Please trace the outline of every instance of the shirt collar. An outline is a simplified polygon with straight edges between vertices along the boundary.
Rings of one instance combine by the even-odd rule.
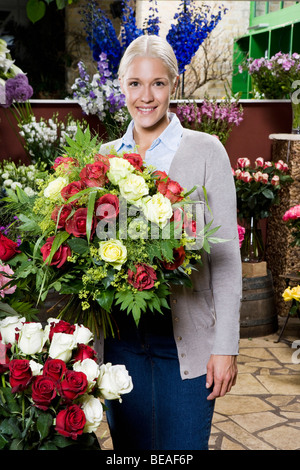
[[[158,138],[154,140],[150,148],[150,150],[154,149],[158,144],[162,142],[166,147],[172,151],[176,151],[182,136],[183,128],[176,114],[174,113],[170,113],[168,114],[170,121],[170,123]],[[124,146],[133,148],[137,147],[133,137],[133,133],[134,121],[132,120],[129,125],[126,132],[122,138],[118,147],[116,150],[118,151]]]

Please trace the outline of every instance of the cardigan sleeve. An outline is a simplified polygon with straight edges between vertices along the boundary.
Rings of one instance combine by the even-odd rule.
[[[229,355],[238,355],[239,331],[240,303],[242,290],[241,260],[237,224],[236,191],[230,162],[225,149],[217,139],[211,146],[211,152],[206,160],[205,179],[205,186],[207,193],[209,206],[212,212],[213,220],[212,226],[221,226],[214,235],[227,241],[212,245],[209,257],[211,286],[213,292],[216,320],[215,336],[212,350],[212,354]]]

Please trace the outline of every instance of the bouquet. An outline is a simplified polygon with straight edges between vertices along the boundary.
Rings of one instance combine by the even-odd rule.
[[[191,286],[190,274],[201,261],[201,250],[210,251],[210,243],[219,243],[219,239],[214,236],[219,227],[211,227],[212,221],[203,226],[203,202],[191,200],[190,195],[196,188],[187,191],[165,174],[145,165],[140,155],[134,153],[121,155],[111,154],[107,156],[100,155],[95,138],[91,139],[89,128],[84,134],[79,128],[75,140],[67,139],[69,144],[65,155],[56,159],[52,173],[45,181],[37,197],[30,200],[22,207],[28,211],[18,215],[21,221],[20,228],[23,242],[19,249],[23,252],[16,257],[15,279],[34,276],[40,300],[44,301],[51,288],[68,297],[68,303],[59,315],[67,321],[71,318],[97,332],[102,325],[105,335],[109,329],[113,331],[110,314],[113,308],[132,314],[137,324],[142,313],[148,310],[162,313],[163,309],[168,307],[167,299],[170,283]],[[12,210],[19,210],[19,206],[12,199]],[[25,197],[21,190],[17,188],[20,199]]]
[[[293,246],[300,246],[300,205],[296,205],[287,210],[283,216],[283,221],[287,223],[287,226],[291,229],[291,233],[294,239],[292,243],[290,244]]]
[[[296,286],[291,288],[290,286],[286,288],[282,295],[284,301],[292,301],[291,310],[290,308],[289,314],[292,316],[298,314],[299,316],[300,312],[299,310],[300,300],[300,284]]]
[[[266,161],[262,158],[255,159],[254,167],[251,167],[251,161],[247,158],[237,158],[236,169],[232,169],[234,179],[236,188],[238,215],[239,219],[250,219],[252,216],[255,220],[259,220],[268,217],[270,213],[271,206],[279,203],[279,190],[285,185],[293,181],[288,173],[289,169],[286,163],[281,160],[275,163],[274,162]]]
[[[125,97],[121,92],[118,79],[113,77],[108,65],[107,56],[105,53],[101,53],[97,66],[98,71],[91,78],[87,71],[85,64],[81,61],[78,63],[79,75],[72,86],[73,94],[73,99],[77,100],[85,115],[97,115],[101,122],[105,125],[107,132],[110,141],[123,134],[129,123],[130,117],[125,106]]]
[[[238,100],[233,101],[228,98],[217,103],[218,101],[205,98],[200,108],[195,101],[177,105],[177,113],[178,117],[184,126],[199,131],[215,135],[219,138],[223,145],[225,144],[234,125],[239,125],[243,119],[243,110],[241,106],[238,106]]]
[[[254,90],[260,93],[264,98],[271,99],[280,99],[288,97],[289,98],[294,89],[293,84],[295,81],[299,80],[300,66],[300,54],[296,53],[290,54],[279,52],[269,59],[263,57],[258,59],[248,58],[244,65],[239,66],[239,72],[242,73],[245,69],[253,79]]]
[[[98,365],[95,350],[89,345],[93,339],[91,331],[81,325],[68,323],[51,317],[44,329],[39,322],[26,322],[24,317],[9,316],[0,321],[0,372],[2,384],[0,388],[0,449],[9,450],[57,450],[66,448],[91,449],[99,450],[99,446],[95,433],[100,425],[103,415],[102,399],[121,399],[122,395],[131,391],[133,387],[132,380],[124,366],[107,364]]]

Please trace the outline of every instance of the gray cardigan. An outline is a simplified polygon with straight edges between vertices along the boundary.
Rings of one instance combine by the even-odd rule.
[[[206,366],[211,354],[222,355],[237,355],[239,339],[239,312],[242,287],[241,263],[237,227],[236,195],[229,158],[223,146],[217,138],[205,133],[184,129],[180,145],[172,161],[169,173],[170,178],[179,182],[181,186],[188,190],[197,184],[198,188],[190,197],[195,200],[204,200],[202,186],[206,188],[209,206],[213,215],[213,226],[221,226],[215,236],[229,240],[224,242],[212,245],[210,255],[204,253],[202,258],[203,264],[192,274],[193,288],[173,286],[170,295],[174,337],[176,342],[180,367],[180,373],[183,380],[196,377],[206,373]],[[118,140],[104,145],[100,148],[100,153],[105,154],[113,153],[111,149],[119,144]],[[205,211],[205,224],[211,217],[209,211]]]

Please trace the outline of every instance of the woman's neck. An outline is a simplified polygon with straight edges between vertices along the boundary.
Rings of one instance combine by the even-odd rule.
[[[133,128],[133,137],[136,144],[138,148],[140,154],[144,159],[146,151],[151,147],[154,140],[159,137],[164,130],[170,122],[168,117],[167,120],[159,126],[154,128],[137,128],[135,125]]]

